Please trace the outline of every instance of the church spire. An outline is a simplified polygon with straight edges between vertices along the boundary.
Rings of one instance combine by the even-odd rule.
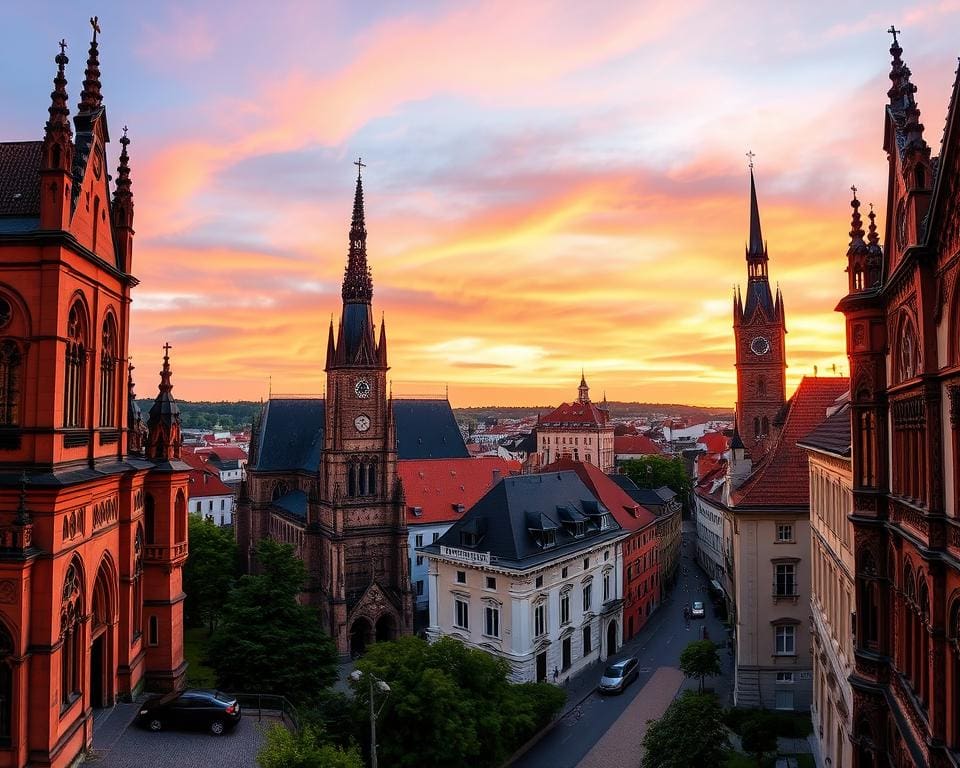
[[[93,35],[88,54],[87,64],[79,108],[79,113],[91,113],[100,108],[103,100],[101,90],[99,56],[97,34],[101,31],[98,21],[98,17],[94,16],[89,20],[93,30]]]
[[[775,311],[774,302],[768,279],[768,257],[766,245],[762,236],[753,165],[754,153],[748,151],[750,178],[750,207],[749,242],[746,251],[746,259],[748,267],[748,279],[746,303],[743,317],[750,318],[758,307],[762,308],[769,319],[773,318]]]
[[[180,459],[181,436],[179,407],[172,395],[171,370],[169,362],[169,352],[171,345],[165,344],[159,391],[154,403],[149,412],[148,427],[148,458],[155,460],[167,460]]]
[[[896,36],[901,32],[892,25],[887,31],[894,36],[890,51],[892,59],[891,64],[890,78],[892,85],[888,92],[890,108],[898,118],[902,119],[902,131],[905,138],[904,151],[911,154],[918,151],[928,155],[930,150],[923,137],[924,126],[920,121],[920,111],[915,98],[918,87],[911,82],[911,71],[901,58],[903,50]]]
[[[65,53],[66,42],[62,39],[59,44],[62,51],[54,58],[58,68],[53,82],[55,87],[51,94],[51,104],[48,109],[49,117],[45,127],[44,152],[44,168],[71,169],[72,160],[72,131],[69,119],[68,95],[66,90],[65,65],[70,61]],[[61,148],[58,153],[51,153],[53,144]]]
[[[578,388],[578,401],[583,404],[586,404],[590,402],[589,393],[589,388],[585,380],[585,373],[582,369],[582,375],[580,384]]]
[[[355,163],[358,167],[358,172],[350,233],[350,245],[347,265],[345,271],[342,289],[342,298],[345,303],[369,303],[372,299],[372,276],[367,262],[366,245],[366,236],[361,169],[365,166],[360,158]]]

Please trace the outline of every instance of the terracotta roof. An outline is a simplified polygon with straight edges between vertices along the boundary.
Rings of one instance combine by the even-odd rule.
[[[210,456],[211,459],[220,461],[237,460],[246,460],[248,457],[246,452],[238,446],[232,445],[217,445],[198,448],[196,452]]]
[[[539,426],[605,426],[608,422],[608,414],[592,403],[583,403],[579,402],[564,403],[548,414],[540,418]]]
[[[477,458],[429,459],[402,460],[397,462],[399,476],[402,481],[406,500],[405,513],[409,524],[448,522],[460,519],[465,511],[474,505],[500,478],[519,473],[521,468],[520,462],[495,457]]]
[[[617,455],[658,455],[663,453],[661,447],[649,438],[642,435],[623,435],[614,437],[614,453]]]
[[[772,449],[743,485],[734,492],[732,500],[734,506],[807,506],[809,502],[809,474],[807,453],[796,444],[825,419],[827,411],[849,388],[849,379],[844,377],[804,377],[789,402],[783,426]]]
[[[656,517],[651,511],[637,503],[623,488],[592,463],[576,461],[569,458],[561,458],[541,468],[541,473],[573,471],[605,507],[607,507],[624,530],[635,531],[656,522]]]
[[[730,439],[725,436],[722,432],[707,432],[698,439],[697,443],[703,445],[708,453],[722,453],[726,451],[730,444]]]
[[[38,217],[40,212],[40,181],[39,176],[41,141],[22,141],[18,142],[0,142],[0,216]]]

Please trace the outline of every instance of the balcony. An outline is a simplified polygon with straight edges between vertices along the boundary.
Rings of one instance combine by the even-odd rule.
[[[148,562],[172,562],[184,559],[187,555],[188,546],[186,541],[169,547],[152,545],[145,546],[145,560]]]
[[[472,550],[441,545],[440,550],[441,556],[468,563],[475,565],[490,565],[490,552],[477,552]]]

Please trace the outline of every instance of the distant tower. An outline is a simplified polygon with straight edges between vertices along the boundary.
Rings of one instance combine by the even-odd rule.
[[[768,449],[777,414],[785,403],[785,337],[786,331],[782,296],[778,287],[775,299],[769,285],[767,248],[762,236],[751,152],[749,241],[746,251],[748,274],[745,306],[738,286],[734,297],[733,322],[735,337],[737,377],[737,428],[753,461],[758,462]]]
[[[590,402],[589,393],[589,388],[585,380],[585,374],[583,371],[580,384],[578,388],[578,401],[585,404]]]

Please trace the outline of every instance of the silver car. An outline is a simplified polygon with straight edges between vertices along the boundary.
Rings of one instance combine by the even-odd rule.
[[[638,660],[633,656],[610,665],[606,668],[598,686],[599,693],[622,693],[626,686],[639,676],[639,669]]]
[[[705,618],[705,611],[703,602],[698,601],[693,603],[691,614],[692,618]]]

